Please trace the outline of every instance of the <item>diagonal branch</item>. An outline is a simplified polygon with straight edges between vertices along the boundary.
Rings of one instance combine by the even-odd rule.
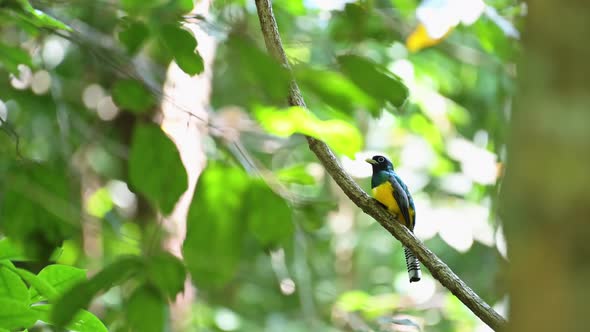
[[[339,164],[334,154],[324,142],[311,137],[307,137],[309,147],[315,154],[330,175],[347,196],[361,209],[376,220],[388,231],[404,245],[411,249],[412,251],[429,270],[434,278],[450,291],[484,322],[495,330],[502,329],[506,324],[506,320],[495,311],[470,288],[443,262],[431,251],[427,248],[406,228],[394,219],[392,215],[382,208],[358,186]],[[270,54],[284,66],[289,68],[289,66],[272,9],[271,0],[255,0],[259,19],[266,46]],[[290,85],[289,102],[292,106],[306,106],[296,82],[293,80]]]

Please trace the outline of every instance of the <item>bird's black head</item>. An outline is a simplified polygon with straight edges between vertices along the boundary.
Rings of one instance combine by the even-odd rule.
[[[393,170],[393,166],[391,162],[385,157],[380,155],[376,155],[369,159],[364,160],[371,164],[373,169],[373,172],[376,173],[380,171],[387,170]]]

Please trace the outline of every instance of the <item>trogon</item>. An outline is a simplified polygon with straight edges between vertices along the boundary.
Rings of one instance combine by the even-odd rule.
[[[409,230],[413,232],[415,226],[416,214],[414,203],[411,195],[407,187],[394,170],[392,163],[387,158],[377,155],[370,159],[365,160],[372,165],[372,176],[371,181],[372,193],[376,200],[386,207],[388,211],[395,215],[399,221],[403,223]],[[406,261],[410,282],[418,282],[421,278],[420,262],[408,248],[404,247]]]

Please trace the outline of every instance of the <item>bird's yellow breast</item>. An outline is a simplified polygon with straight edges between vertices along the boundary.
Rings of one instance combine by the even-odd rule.
[[[385,182],[378,186],[372,189],[372,193],[375,198],[381,203],[386,206],[388,210],[398,216],[398,220],[405,222],[403,215],[401,215],[399,206],[394,197],[393,193],[394,189],[389,181],[385,181]]]

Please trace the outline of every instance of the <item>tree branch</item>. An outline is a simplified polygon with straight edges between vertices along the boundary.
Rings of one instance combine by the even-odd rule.
[[[334,154],[324,142],[311,137],[307,137],[310,150],[315,154],[330,175],[347,196],[360,208],[367,214],[371,216],[404,245],[411,249],[412,251],[428,269],[434,278],[450,291],[486,324],[495,330],[502,329],[506,324],[506,320],[495,311],[470,288],[443,262],[431,251],[427,248],[405,227],[393,218],[393,216],[380,206],[358,186],[339,164]],[[266,46],[270,54],[284,66],[290,68],[283,47],[270,0],[255,0],[259,19]],[[290,105],[306,107],[297,83],[292,80],[288,97]]]

